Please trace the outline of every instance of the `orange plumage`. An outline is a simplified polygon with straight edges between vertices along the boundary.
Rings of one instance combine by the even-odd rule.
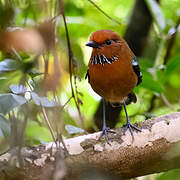
[[[113,40],[111,46],[106,44],[104,44],[102,48],[94,48],[88,65],[89,69],[90,83],[94,91],[104,98],[105,99],[111,102],[121,102],[126,99],[128,95],[136,85],[137,83],[137,76],[134,71],[132,66],[132,62],[134,55],[125,41],[116,33],[109,30],[109,31],[105,30],[101,30],[92,34],[90,38],[90,41],[94,41],[98,43],[103,43],[105,40],[110,39],[118,40],[115,43]],[[108,58],[117,57],[118,59],[110,64],[106,63],[102,66],[101,64],[92,65],[92,59],[94,55],[103,55]]]
[[[136,103],[136,95],[132,92],[133,88],[141,82],[142,78],[139,67],[138,63],[135,58],[135,56],[129,47],[125,40],[122,39],[116,32],[109,30],[100,30],[92,33],[90,37],[90,41],[86,45],[93,48],[90,60],[88,66],[88,70],[87,75],[89,79],[89,82],[94,91],[98,94],[104,99],[112,103],[119,103],[124,106],[132,101]],[[132,125],[128,123],[128,128]],[[106,131],[108,131],[105,124]],[[105,136],[107,132],[104,132]],[[107,136],[106,138],[107,142],[108,142]]]

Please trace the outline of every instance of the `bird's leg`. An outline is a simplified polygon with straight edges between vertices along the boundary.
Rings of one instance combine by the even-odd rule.
[[[116,133],[112,130],[110,130],[110,128],[106,126],[106,118],[105,113],[106,115],[106,110],[105,105],[106,107],[106,102],[103,98],[103,126],[102,131],[100,135],[98,140],[100,140],[103,136],[104,134],[105,136],[106,141],[109,145],[109,142],[108,133]]]
[[[129,117],[127,111],[125,101],[123,107],[124,105],[124,108],[127,120],[127,122],[124,126],[123,124],[124,131],[123,132],[124,135],[128,128],[130,132],[132,137],[132,141],[134,141],[133,129],[132,131],[133,128],[138,131],[140,131],[142,130],[132,124],[131,123],[129,119]]]

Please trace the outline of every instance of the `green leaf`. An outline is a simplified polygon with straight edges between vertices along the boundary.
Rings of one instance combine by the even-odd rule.
[[[73,134],[82,133],[85,131],[83,129],[76,127],[72,125],[69,124],[65,126],[66,131],[70,134]]]
[[[178,90],[179,88],[180,90],[180,77],[179,79],[180,75],[179,77],[180,72],[176,72],[175,70],[175,72],[169,75],[166,79],[167,82],[168,80],[168,84],[172,86],[174,88]]]
[[[3,84],[7,84],[7,82],[8,78],[6,77],[0,77],[0,86],[3,87]]]
[[[10,87],[11,91],[15,94],[24,94],[27,90],[27,88],[26,87],[22,85],[17,85],[14,84],[10,85]]]
[[[180,178],[180,170],[179,169],[176,169],[172,170],[162,173],[156,178],[154,179],[159,180],[179,180]]]
[[[21,105],[26,103],[27,102],[25,98],[19,95],[14,95],[16,94],[7,93],[9,94],[1,94],[0,97],[0,113],[4,114],[4,115],[8,113],[13,109],[16,107],[21,106]]]
[[[151,13],[154,19],[160,30],[161,33],[165,28],[166,26],[166,24],[165,20],[164,15],[158,3],[154,0],[146,0],[147,6],[148,6]]]
[[[55,100],[54,99],[50,101],[50,100],[47,99],[47,97],[41,97],[37,94],[35,92],[31,92],[31,95],[33,100],[36,105],[40,106],[41,105],[45,107],[54,107],[59,106],[59,103]]]
[[[31,76],[31,78],[37,77],[35,76],[43,75],[45,73],[41,73],[33,70],[31,70],[27,73]]]
[[[151,73],[150,73],[146,71],[141,70],[143,75],[143,80],[141,86],[145,88],[153,91],[158,93],[162,93],[164,90],[163,86],[161,82],[157,80],[154,80],[154,79]]]
[[[3,135],[5,137],[9,136],[10,134],[10,125],[8,120],[4,115],[0,113],[0,128],[1,132],[2,132],[0,136]]]
[[[155,116],[161,116],[162,115],[171,113],[176,112],[180,110],[180,104],[178,103],[176,104],[172,104],[174,108],[174,109],[171,108],[167,106],[161,107],[163,106],[154,109],[152,110],[152,114]]]
[[[19,64],[21,63],[19,63],[15,60],[9,59],[5,59],[5,60],[0,62],[0,72],[14,71],[15,70],[19,68]]]
[[[26,135],[26,139],[28,139],[28,140],[33,142],[33,144],[39,144],[42,142],[40,141],[48,142],[52,141],[52,137],[49,130],[45,127],[40,126],[39,124],[33,121],[28,121],[28,123],[25,131]]]
[[[165,73],[167,77],[171,74],[178,68],[180,68],[180,54],[178,54],[178,55],[174,57],[170,60],[169,61],[167,64],[166,68]]]

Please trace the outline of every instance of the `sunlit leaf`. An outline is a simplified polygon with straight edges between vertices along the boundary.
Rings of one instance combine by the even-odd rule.
[[[10,125],[7,118],[2,114],[0,112],[0,128],[1,132],[2,132],[0,136],[3,135],[5,137],[6,137],[10,135]]]
[[[66,131],[70,134],[73,134],[82,133],[85,131],[83,129],[76,127],[72,125],[69,124],[65,126]]]
[[[15,94],[24,94],[27,90],[27,88],[26,87],[22,85],[17,85],[14,84],[10,85],[10,87],[11,91]]]
[[[31,92],[31,95],[33,100],[36,105],[40,106],[41,105],[45,107],[52,107],[59,106],[59,103],[53,99],[52,101],[51,99],[51,101],[46,98],[48,97],[40,97],[37,93],[33,92]]]
[[[19,68],[19,63],[15,60],[9,59],[5,59],[5,60],[0,62],[0,72],[13,71]]]
[[[0,113],[5,114],[9,113],[9,111],[10,111],[16,107],[21,106],[21,105],[26,103],[26,99],[23,97],[22,96],[9,93],[7,94],[1,94],[0,97]]]
[[[153,17],[160,30],[161,33],[165,28],[166,26],[166,24],[165,20],[164,15],[158,3],[154,0],[146,0],[147,6],[148,4],[149,10],[150,10]]]

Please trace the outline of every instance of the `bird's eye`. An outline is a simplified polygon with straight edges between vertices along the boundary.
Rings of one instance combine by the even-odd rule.
[[[111,45],[111,40],[106,40],[106,44],[109,45]]]

